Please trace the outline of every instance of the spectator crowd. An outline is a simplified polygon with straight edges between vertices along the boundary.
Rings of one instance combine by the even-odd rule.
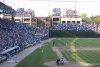
[[[48,29],[44,29],[36,27],[33,27],[25,24],[19,23],[13,21],[3,20],[5,19],[0,19],[0,53],[2,53],[2,52],[7,50],[15,46],[19,46],[20,48],[20,50],[22,50],[30,46],[35,45],[39,43],[44,39],[48,37]],[[1,58],[3,56],[1,55],[0,55]]]
[[[41,43],[41,41],[48,38],[49,36],[49,29],[44,28],[34,27],[33,27],[29,25],[24,24],[13,21],[3,20],[5,19],[0,19],[0,61],[1,63],[3,58],[6,59],[10,57],[8,56],[12,56],[16,54],[17,52],[15,51],[20,51],[19,52],[26,48],[30,46],[37,45],[35,44]],[[97,32],[100,31],[100,24],[92,23],[65,23],[61,24],[59,23],[57,24],[53,24],[51,28],[50,29],[53,30],[59,30],[74,31],[72,30],[77,31],[81,31],[79,30],[88,31],[93,31]],[[18,50],[17,49],[18,47]],[[13,50],[14,49],[16,50]]]
[[[60,24],[60,23],[52,25],[51,31],[52,30],[60,30],[73,31],[73,30],[76,31],[81,31],[79,30],[86,31],[92,31],[99,32],[100,30],[100,24],[92,23],[87,23],[83,22],[85,23],[66,23]]]

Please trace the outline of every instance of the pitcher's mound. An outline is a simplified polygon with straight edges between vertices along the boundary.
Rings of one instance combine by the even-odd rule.
[[[80,65],[79,65],[74,62],[66,63],[62,66],[58,66],[56,65],[56,61],[50,61],[43,64],[50,67],[76,67],[74,66],[80,67],[84,67]]]

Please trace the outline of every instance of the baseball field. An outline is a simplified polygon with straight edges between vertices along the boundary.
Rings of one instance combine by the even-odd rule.
[[[49,42],[43,44],[44,46],[40,48],[37,49],[25,58],[19,63],[15,66],[18,67],[56,67],[56,63],[55,63],[57,59],[59,56],[60,55],[56,53],[59,53],[64,56],[67,62],[66,61],[64,66],[61,67],[100,67],[100,39],[98,38],[56,38],[56,39]],[[55,49],[58,51],[53,50]]]

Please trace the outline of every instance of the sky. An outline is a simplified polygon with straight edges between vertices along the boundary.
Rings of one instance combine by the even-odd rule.
[[[62,14],[63,15],[64,14],[66,9],[73,9],[74,10],[75,8],[78,12],[78,14],[80,14],[84,13],[88,14],[88,16],[96,15],[100,15],[100,0],[52,0],[48,1],[50,0],[46,1],[48,0],[5,0],[5,4],[6,4],[10,6],[16,10],[19,8],[23,8],[27,9],[25,10],[30,9],[35,11],[35,16],[48,16],[49,12],[51,13],[49,14],[52,14],[53,8],[61,8]],[[76,1],[76,8],[75,7],[75,1]],[[3,1],[4,0],[0,0],[2,3]]]

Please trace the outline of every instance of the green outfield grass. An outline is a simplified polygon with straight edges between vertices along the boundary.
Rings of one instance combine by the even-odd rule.
[[[90,63],[100,63],[100,51],[78,51],[78,54],[85,62]]]
[[[62,52],[62,53],[67,60],[69,61],[73,61],[73,56],[72,52],[68,51],[64,52]]]
[[[88,63],[100,63],[100,51],[78,51],[77,54],[81,59]],[[74,56],[72,52],[68,51],[67,52],[63,52],[63,54],[67,60],[72,61],[73,60],[73,56]]]
[[[100,46],[100,39],[98,38],[78,38],[78,40],[76,40],[75,44],[74,42],[75,46],[85,46],[83,47],[88,46],[98,46],[96,47]],[[70,45],[70,43],[73,42],[71,41],[75,39],[73,38],[56,38],[58,39],[52,41],[56,42],[53,44],[56,46],[65,46],[66,44]]]
[[[75,38],[58,38],[52,41],[53,43],[54,41],[54,46],[58,46],[56,47],[60,46],[58,47],[62,46],[66,46],[67,45],[65,44],[70,45],[71,41]]]
[[[76,42],[76,46],[100,46],[100,38],[79,38]]]
[[[94,65],[92,66],[86,66],[89,67],[100,67],[100,65]]]
[[[49,45],[47,45],[45,46],[40,49],[40,48],[35,51],[28,56],[17,65],[14,67],[46,67],[48,66],[44,66],[43,63],[45,63],[47,61],[53,61],[57,59],[57,55],[53,52]],[[43,49],[43,54],[42,52]]]
[[[32,53],[19,63],[14,67],[48,67],[43,64],[44,63],[50,61],[54,61],[59,57],[55,54],[57,53],[54,53],[52,49],[50,48],[55,46],[59,47],[66,46],[66,43],[69,47],[74,39],[75,41],[75,38],[56,38],[56,39],[50,42],[44,43],[47,44],[40,49],[41,48],[39,48]],[[79,51],[77,52],[76,52],[79,57],[86,62],[91,63],[100,63],[100,51]],[[73,46],[77,46],[75,45],[80,46],[85,46],[83,47],[92,46],[99,46],[100,45],[99,38],[95,39],[97,38],[90,38],[92,39],[88,38],[79,38],[71,45],[76,44]],[[72,51],[68,51],[66,52],[62,52],[62,53],[68,61],[72,61],[73,60],[73,56],[76,56],[74,55],[75,53],[70,52]],[[99,67],[100,65],[94,65],[96,66],[92,66],[95,67]],[[42,52],[43,49],[43,54]],[[54,41],[54,45],[53,43]]]

